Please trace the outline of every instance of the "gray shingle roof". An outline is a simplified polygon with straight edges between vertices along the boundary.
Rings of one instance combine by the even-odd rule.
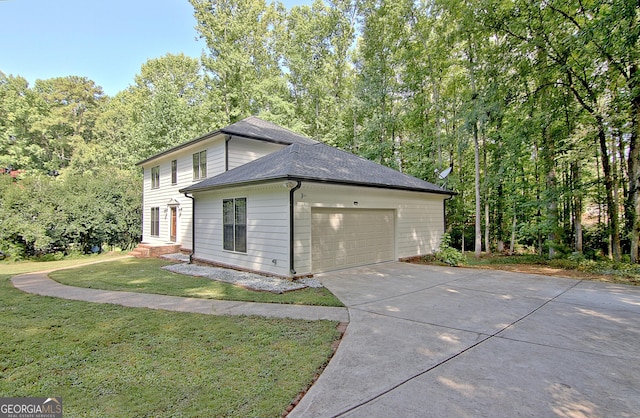
[[[298,143],[307,144],[312,144],[318,142],[270,122],[265,121],[255,116],[252,116],[221,129],[220,132],[231,135],[239,136],[287,145]]]
[[[219,175],[207,179],[181,190],[185,193],[284,179],[302,180],[406,190],[446,194],[452,193],[433,184],[405,174],[341,150],[314,141],[310,144],[296,143],[278,151]]]
[[[233,124],[215,131],[210,132],[197,138],[161,152],[137,163],[136,165],[142,165],[159,157],[166,155],[183,148],[190,146],[206,139],[211,138],[219,134],[223,134],[243,137],[273,143],[288,145],[299,143],[304,144],[311,144],[316,143],[316,141],[277,125],[263,120],[255,116],[251,116]]]

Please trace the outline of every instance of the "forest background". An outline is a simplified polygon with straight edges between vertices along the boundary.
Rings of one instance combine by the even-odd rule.
[[[38,80],[31,87],[23,77],[0,73],[0,207],[0,250],[15,258],[73,251],[87,252],[106,245],[126,249],[136,245],[141,236],[141,172],[135,163],[160,151],[254,114],[305,135],[458,192],[447,204],[447,226],[453,247],[480,252],[536,252],[551,258],[563,256],[638,262],[640,162],[637,140],[640,128],[640,90],[639,61],[640,3],[636,0],[355,0],[314,1],[313,5],[287,9],[280,3],[261,0],[191,0],[197,33],[208,45],[200,59],[170,54],[147,61],[129,87],[110,98],[90,78],[75,76]],[[449,177],[439,175],[451,167]]]

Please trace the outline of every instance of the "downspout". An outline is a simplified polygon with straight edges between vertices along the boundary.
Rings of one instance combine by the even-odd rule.
[[[447,219],[446,206],[446,202],[452,199],[453,197],[453,195],[449,195],[449,197],[445,198],[443,201],[443,213],[444,225],[443,223],[444,228],[443,233],[446,233],[447,227]]]
[[[225,172],[229,170],[229,143],[233,136],[227,135],[225,139]]]
[[[294,262],[294,202],[294,195],[295,191],[301,187],[301,180],[297,180],[297,185],[290,190],[289,200],[290,220],[289,230],[290,232],[290,272],[294,277],[296,274]]]
[[[193,196],[190,196],[186,193],[184,193],[185,197],[186,197],[192,200],[192,215],[191,213],[192,221],[192,232],[191,230],[192,238],[192,247],[191,252],[189,255],[189,264],[193,264],[193,257],[195,253],[195,200]]]

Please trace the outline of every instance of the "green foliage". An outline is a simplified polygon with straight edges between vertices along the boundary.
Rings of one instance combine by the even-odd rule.
[[[40,80],[31,88],[23,77],[0,74],[0,166],[33,172],[101,175],[113,169],[135,171],[134,163],[157,152],[253,114],[415,176],[459,192],[447,205],[448,226],[457,245],[489,252],[526,246],[549,258],[582,251],[589,260],[611,255],[618,260],[624,259],[618,247],[634,257],[631,247],[637,245],[640,227],[636,213],[640,208],[639,186],[640,90],[638,71],[640,29],[638,5],[625,0],[581,2],[477,0],[380,1],[318,1],[286,10],[282,4],[256,0],[191,0],[197,32],[208,44],[200,60],[171,54],[145,62],[129,88],[108,99],[93,82],[79,76]],[[35,210],[28,207],[7,224],[22,229],[3,245],[14,253],[31,253],[36,249],[70,245],[69,235],[53,222],[62,199]],[[76,222],[71,235],[86,245],[89,232]],[[581,247],[576,236],[584,219],[586,224]],[[453,169],[445,181],[437,175],[449,166]],[[597,220],[583,216],[597,206]],[[624,198],[624,221],[617,212]],[[80,197],[73,204],[87,207]]]
[[[451,242],[450,234],[446,233],[442,236],[440,245],[438,251],[434,254],[436,259],[441,262],[445,263],[452,266],[458,266],[466,264],[466,258],[464,254],[460,251],[450,246]]]
[[[278,64],[280,60],[278,45],[278,23],[282,21],[282,9],[275,4],[268,4],[263,0],[216,0],[212,1],[190,0],[194,8],[194,15],[198,23],[196,29],[207,42],[209,53],[202,56],[202,64],[212,74],[211,82],[214,89],[219,95],[222,107],[223,124],[231,123],[270,107],[278,93],[287,93],[283,90],[268,88],[280,85],[276,80],[282,77],[282,71]]]
[[[16,181],[7,176],[0,176],[0,250],[10,255],[15,259],[52,253],[67,253],[76,249],[87,253],[94,246],[108,245],[125,249],[135,246],[140,237],[141,199],[138,175],[111,168],[109,175],[97,176],[68,172],[56,178],[42,175],[27,175]]]

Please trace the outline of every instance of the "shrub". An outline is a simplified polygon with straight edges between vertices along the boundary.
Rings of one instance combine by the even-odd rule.
[[[438,250],[435,254],[435,258],[439,261],[447,264],[451,266],[455,266],[464,265],[466,262],[466,257],[458,250],[450,246],[451,242],[451,238],[449,234],[445,233],[442,237],[440,245]]]

